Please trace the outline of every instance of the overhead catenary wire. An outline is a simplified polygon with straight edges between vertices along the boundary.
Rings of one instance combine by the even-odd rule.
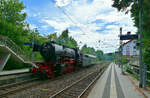
[[[69,14],[65,12],[67,11],[64,11],[61,7],[56,5],[57,8],[60,9],[60,10],[72,23],[76,25],[78,24],[78,21],[76,21],[69,15],[67,15]],[[112,47],[116,47],[116,46],[105,42],[101,40],[100,40],[103,44],[108,45]],[[83,30],[78,26],[77,26],[79,29],[83,34],[81,35],[85,35],[87,34],[83,31],[85,30]],[[56,2],[54,0],[50,0],[51,2],[55,4]],[[88,35],[87,37],[89,38]],[[117,40],[117,39],[116,38],[116,40]]]
[[[57,8],[61,10],[61,11],[73,24],[77,25],[78,23],[77,24],[73,18],[72,20],[72,17],[67,14],[60,6],[56,6]],[[78,26],[79,30],[83,33],[83,35],[87,34]],[[52,0],[50,0],[51,2],[55,4],[56,3]]]

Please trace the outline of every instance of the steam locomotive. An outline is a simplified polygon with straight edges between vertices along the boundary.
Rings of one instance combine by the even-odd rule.
[[[86,54],[78,50],[79,49],[72,48],[66,47],[68,46],[61,45],[51,41],[52,42],[48,42],[44,43],[41,45],[40,46],[36,44],[34,46],[33,51],[39,51],[44,60],[44,62],[35,62],[35,64],[39,67],[33,67],[32,70],[32,74],[40,76],[42,78],[54,78],[56,76],[60,75],[64,73],[69,73],[79,69],[80,68],[91,66],[96,62],[96,57],[92,55]]]

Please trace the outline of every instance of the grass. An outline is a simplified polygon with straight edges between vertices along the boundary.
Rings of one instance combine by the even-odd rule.
[[[132,75],[132,76],[138,80],[139,80],[139,76],[132,71],[134,71],[132,67],[131,66],[123,65],[126,67],[123,67],[127,69],[125,70]],[[147,79],[150,80],[150,74],[147,74]],[[149,85],[150,87],[150,82],[147,81],[147,85]]]

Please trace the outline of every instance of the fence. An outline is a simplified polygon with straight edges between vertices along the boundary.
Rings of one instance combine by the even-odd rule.
[[[139,66],[130,65],[132,66],[126,70],[128,70],[134,74],[135,76],[136,74],[136,76],[139,80]],[[147,71],[147,68],[146,66],[146,70],[143,69],[143,74],[144,72],[145,71],[146,71],[145,74],[146,72],[146,82],[150,83],[150,71]]]
[[[0,45],[7,47],[13,51],[16,55],[20,57],[25,61],[30,61],[30,57],[25,53],[24,53],[20,47],[15,44],[12,40],[7,37],[3,36],[0,35]]]

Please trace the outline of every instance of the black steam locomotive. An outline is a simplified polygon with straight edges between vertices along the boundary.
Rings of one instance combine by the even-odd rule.
[[[33,50],[36,51],[40,52],[40,53],[44,60],[44,62],[35,62],[35,64],[39,67],[35,68],[37,67],[32,68],[32,73],[35,74],[41,74],[39,75],[45,78],[54,78],[56,76],[60,75],[64,73],[69,73],[75,70],[77,70],[81,67],[85,67],[93,65],[96,61],[96,57],[92,55],[86,54],[85,54],[77,49],[73,48],[70,48],[66,46],[58,44],[54,42],[48,42],[44,43],[40,46],[39,46],[35,44]]]

